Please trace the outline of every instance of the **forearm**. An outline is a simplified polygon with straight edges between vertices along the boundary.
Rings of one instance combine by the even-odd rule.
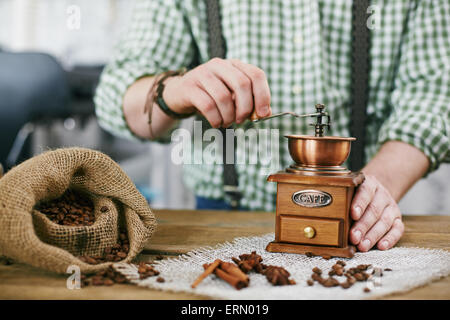
[[[176,121],[165,114],[155,103],[150,111],[144,112],[144,108],[148,93],[154,81],[155,77],[145,77],[140,79],[130,86],[126,92],[124,97],[123,108],[125,119],[131,131],[138,136],[147,139],[154,139],[159,137],[172,127]],[[149,124],[149,112],[152,112],[151,119],[151,124]]]
[[[393,198],[398,202],[409,189],[427,172],[429,165],[429,160],[420,150],[406,143],[399,141],[389,141],[384,144],[376,155],[362,170],[367,175],[373,175],[390,193]]]

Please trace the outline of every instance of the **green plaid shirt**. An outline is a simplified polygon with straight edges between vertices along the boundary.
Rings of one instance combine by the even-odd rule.
[[[329,135],[349,136],[349,107],[351,39],[351,0],[287,0],[221,0],[221,9],[223,31],[227,46],[227,58],[236,58],[259,67],[266,72],[271,91],[273,113],[292,111],[299,113],[312,112],[317,102],[326,104],[333,123]],[[370,22],[372,29],[370,92],[366,133],[366,159],[371,159],[383,143],[389,140],[399,140],[411,144],[424,152],[431,162],[430,172],[436,169],[441,162],[449,162],[450,155],[450,2],[446,0],[403,1],[399,0],[372,1],[373,11]],[[127,126],[122,109],[123,97],[128,87],[141,77],[208,61],[206,10],[203,0],[138,0],[128,33],[120,43],[114,56],[102,75],[95,99],[97,115],[101,126],[116,135],[137,140]],[[276,184],[267,182],[260,164],[237,165],[240,189],[243,195],[241,205],[252,210],[275,210]],[[223,200],[222,165],[184,165],[184,182],[196,195]],[[312,133],[308,123],[287,116],[255,124],[256,128],[279,128],[280,170],[293,162],[288,154],[285,134]],[[238,154],[244,152],[253,155],[258,153],[258,144],[251,144],[247,150],[237,150]]]

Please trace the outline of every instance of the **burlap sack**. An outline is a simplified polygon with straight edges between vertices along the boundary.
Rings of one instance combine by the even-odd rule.
[[[26,161],[11,170],[0,179],[0,254],[21,262],[60,273],[65,273],[69,265],[78,265],[83,273],[89,273],[107,268],[112,263],[104,263],[96,265],[87,264],[78,259],[78,255],[101,255],[105,247],[116,244],[121,220],[127,231],[130,244],[128,255],[123,261],[130,262],[142,249],[145,243],[154,233],[156,226],[156,219],[146,201],[129,178],[113,160],[101,152],[80,148],[68,148],[47,152]],[[58,198],[69,188],[79,190],[90,194],[94,204],[96,221],[92,226],[63,226],[52,222],[34,209],[35,205],[41,201]],[[99,208],[106,205],[110,210],[102,213]]]

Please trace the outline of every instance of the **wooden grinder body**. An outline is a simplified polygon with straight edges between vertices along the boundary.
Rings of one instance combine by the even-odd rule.
[[[350,207],[356,187],[363,182],[364,176],[361,172],[335,175],[326,174],[278,172],[269,176],[267,181],[277,182],[277,201],[276,208],[275,241],[268,244],[266,250],[270,252],[280,252],[342,257],[351,258],[355,252],[355,247],[349,244],[349,232],[351,224]]]

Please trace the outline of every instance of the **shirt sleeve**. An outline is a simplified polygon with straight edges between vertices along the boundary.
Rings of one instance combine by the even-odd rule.
[[[379,135],[379,145],[389,140],[399,140],[412,145],[421,150],[430,159],[430,165],[428,173],[437,169],[440,163],[450,161],[450,33],[450,2],[446,0],[420,1],[416,8],[412,9],[408,23],[408,27],[401,50],[400,62],[390,102],[392,106],[392,112],[381,128]]]
[[[129,29],[118,44],[112,59],[105,68],[100,79],[94,100],[96,107],[96,113],[100,126],[111,133],[119,137],[142,141],[143,139],[133,134],[126,122],[123,111],[123,98],[129,86],[142,77],[156,74],[169,70],[176,70],[191,64],[195,56],[195,48],[191,34],[178,1],[174,0],[138,0],[132,14]]]

